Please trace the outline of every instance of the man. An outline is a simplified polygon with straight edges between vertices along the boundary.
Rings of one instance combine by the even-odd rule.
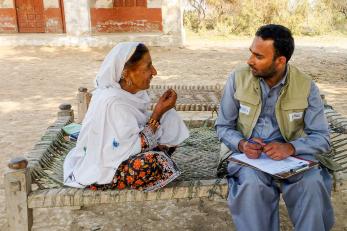
[[[288,63],[294,50],[294,41],[290,30],[283,26],[271,24],[260,27],[257,32],[250,48],[251,54],[247,62],[247,66],[238,67],[233,71],[227,81],[221,103],[219,115],[215,125],[220,141],[231,150],[232,156],[243,152],[249,158],[256,159],[263,153],[275,160],[281,160],[291,156],[296,156],[309,160],[316,160],[314,155],[329,151],[330,145],[328,126],[324,115],[323,106],[317,86],[309,77]],[[260,171],[229,162],[227,175],[229,188],[228,203],[234,223],[239,231],[254,231],[279,230],[279,198],[281,193],[287,207],[290,218],[296,230],[315,231],[331,229],[335,220],[330,199],[332,180],[326,169],[317,167],[279,182],[270,175]]]

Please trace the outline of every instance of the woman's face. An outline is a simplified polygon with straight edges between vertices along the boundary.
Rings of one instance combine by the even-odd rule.
[[[147,53],[145,53],[141,60],[137,63],[135,67],[128,70],[128,76],[132,83],[132,87],[135,91],[135,92],[148,89],[150,86],[151,79],[152,79],[154,75],[158,75],[156,70],[152,64],[151,56],[150,55],[148,51]]]

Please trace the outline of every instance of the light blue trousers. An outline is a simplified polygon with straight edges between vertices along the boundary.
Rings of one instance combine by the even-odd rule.
[[[330,230],[334,223],[334,216],[333,209],[331,204],[330,195],[332,184],[332,179],[326,169],[318,168],[314,168],[300,174],[281,181],[281,184],[277,184],[271,176],[265,173],[247,167],[243,167],[231,162],[228,165],[228,182],[229,188],[228,201],[228,205],[231,212],[233,221],[238,231],[276,231],[280,230],[279,219],[279,200],[281,191],[287,208],[289,215],[294,227],[298,231],[321,231]]]

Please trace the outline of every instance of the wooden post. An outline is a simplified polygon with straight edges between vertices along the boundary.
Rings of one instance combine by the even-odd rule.
[[[89,92],[88,94],[88,89],[84,87],[80,87],[78,90],[77,98],[78,110],[78,114],[77,123],[81,123],[83,120],[87,111],[91,98],[92,95]]]
[[[31,178],[29,170],[27,167],[28,163],[26,159],[22,157],[11,159],[8,165],[9,169],[5,174],[4,179],[5,192],[6,202],[6,208],[9,227],[9,231],[30,231],[33,224],[33,210],[28,207],[28,195],[31,191]]]
[[[60,117],[65,116],[69,116],[72,118],[69,120],[74,121],[74,113],[72,109],[71,108],[71,104],[64,103],[60,105],[59,106],[60,112],[59,110],[57,116]]]
[[[324,94],[321,94],[320,96],[323,102],[324,106],[329,104],[327,102],[327,101]]]

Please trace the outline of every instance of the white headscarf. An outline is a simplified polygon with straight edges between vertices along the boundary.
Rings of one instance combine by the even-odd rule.
[[[133,54],[139,44],[138,42],[124,42],[120,43],[111,50],[105,58],[97,74],[96,79],[96,87],[100,88],[111,87],[119,87],[119,83],[123,69],[125,64],[130,58]]]
[[[140,91],[135,94],[131,94],[122,90],[120,86],[119,82],[121,78],[125,63],[130,59],[137,47],[140,43],[136,42],[123,42],[118,44],[108,53],[103,62],[96,76],[95,83],[96,89],[93,93],[93,98],[98,97],[99,92],[105,93],[105,89],[109,88],[113,88],[113,90],[107,91],[108,93],[107,95],[111,94],[112,95],[120,94],[124,95],[125,92],[125,97],[129,97],[133,100],[139,103],[143,103],[147,104],[151,102],[146,91]]]
[[[84,187],[95,183],[100,184],[105,184],[110,183],[117,169],[121,163],[132,155],[141,152],[141,143],[139,134],[142,130],[148,120],[149,114],[147,111],[150,101],[150,99],[146,91],[140,91],[134,94],[129,93],[121,88],[119,83],[124,66],[134,52],[139,43],[133,42],[120,43],[111,50],[104,60],[96,77],[96,83],[97,87],[93,94],[87,113],[82,123],[82,127],[80,132],[76,146],[67,156],[64,162],[64,183],[69,186],[76,187]],[[167,122],[156,133],[159,143],[177,145],[188,137],[189,133],[182,120],[171,111],[163,115],[161,122],[166,117]]]

